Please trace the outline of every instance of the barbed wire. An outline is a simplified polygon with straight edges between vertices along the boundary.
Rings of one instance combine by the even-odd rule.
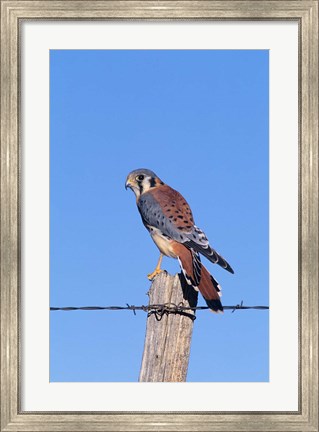
[[[197,307],[186,306],[182,303],[178,304],[172,303],[165,303],[163,304],[158,304],[144,305],[138,306],[126,304],[126,306],[86,306],[76,307],[72,306],[62,307],[50,307],[50,311],[93,311],[110,310],[114,311],[123,310],[132,310],[135,316],[137,311],[143,311],[148,313],[148,316],[154,314],[157,320],[161,320],[164,315],[173,314],[181,314],[189,317],[194,320],[196,319],[195,315],[186,312],[189,311],[206,310],[211,309],[207,306],[195,306]],[[246,310],[250,309],[261,310],[269,310],[269,306],[247,306],[243,304],[243,300],[241,303],[233,306],[223,306],[223,310],[231,310],[233,314],[237,310]]]

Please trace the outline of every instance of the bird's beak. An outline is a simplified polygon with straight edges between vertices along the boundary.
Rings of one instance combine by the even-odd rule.
[[[127,179],[126,183],[125,184],[125,188],[127,191],[127,188],[131,188],[132,187],[132,183],[130,179]]]

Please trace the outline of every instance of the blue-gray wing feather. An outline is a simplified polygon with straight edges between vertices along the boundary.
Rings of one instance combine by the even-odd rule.
[[[194,224],[190,229],[180,229],[174,224],[173,219],[166,216],[163,212],[159,203],[151,193],[144,193],[138,201],[137,205],[142,218],[142,220],[147,229],[154,227],[160,230],[164,236],[184,244],[188,248],[200,253],[213,263],[218,264],[229,272],[234,273],[234,271],[226,260],[215,250],[210,245],[205,233]]]
[[[165,216],[162,210],[160,205],[154,197],[149,193],[145,193],[139,200],[137,204],[138,205],[138,209],[141,215],[144,225],[149,229],[148,227],[154,227],[158,229],[166,236],[181,243],[188,241],[187,235],[177,228],[169,217]]]

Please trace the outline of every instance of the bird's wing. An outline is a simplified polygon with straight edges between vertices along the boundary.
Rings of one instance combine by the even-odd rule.
[[[147,226],[155,227],[161,231],[163,235],[183,244],[188,248],[200,253],[212,262],[218,264],[233,274],[233,270],[226,260],[216,251],[210,246],[207,238],[203,231],[198,228],[194,223],[192,212],[188,204],[181,194],[168,186],[164,185],[153,189],[148,192],[143,194],[138,201],[138,208],[142,217],[143,223]]]
[[[137,203],[144,225],[148,228],[153,227],[157,229],[165,236],[182,243],[188,241],[188,238],[185,233],[188,230],[192,229],[191,221],[184,219],[184,216],[180,209],[176,208],[176,200],[173,199],[174,203],[170,201],[167,189],[164,189],[162,194],[155,194],[151,191],[142,194]],[[187,225],[191,228],[186,228]]]
[[[207,238],[205,234],[201,229],[194,225],[191,233],[187,233],[186,235],[188,239],[186,242],[183,242],[186,247],[191,248],[200,253],[213,263],[215,263],[219,265],[231,273],[234,273],[233,269],[225,259],[214,249],[210,246]]]

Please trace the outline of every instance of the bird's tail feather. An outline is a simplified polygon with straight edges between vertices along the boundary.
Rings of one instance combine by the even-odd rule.
[[[193,286],[194,290],[200,291],[210,309],[215,312],[221,312],[224,310],[220,300],[220,295],[221,287],[215,279],[201,263],[197,253],[187,248],[183,245],[179,243],[178,250],[178,259],[183,273],[188,284]]]
[[[216,312],[223,312],[223,307],[220,300],[221,293],[220,295],[221,288],[218,283],[202,264],[201,279],[198,288],[205,300],[209,308]]]

